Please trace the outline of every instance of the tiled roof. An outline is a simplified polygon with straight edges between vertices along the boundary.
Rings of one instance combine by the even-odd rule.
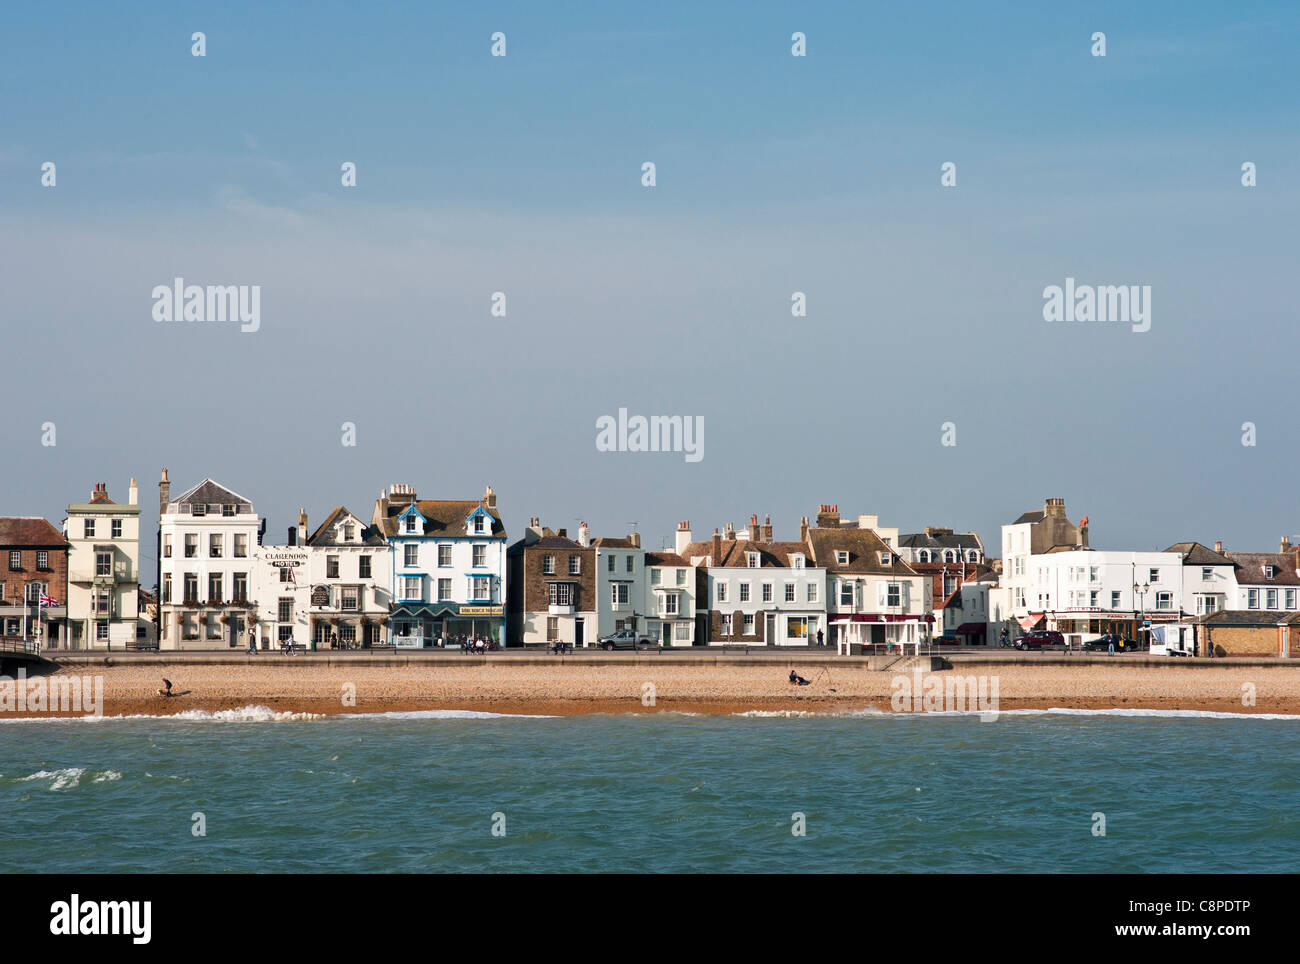
[[[645,563],[648,566],[670,566],[683,567],[690,566],[690,561],[673,552],[663,551],[646,552]]]
[[[1163,551],[1177,553],[1183,556],[1183,564],[1187,566],[1225,566],[1233,564],[1233,560],[1224,554],[1216,552],[1197,542],[1182,542],[1174,545]]]
[[[1237,566],[1236,575],[1237,582],[1242,585],[1276,585],[1293,586],[1300,585],[1300,576],[1297,575],[1295,555],[1290,553],[1253,553],[1228,552],[1223,554]],[[1266,565],[1275,566],[1275,575],[1271,580],[1266,577],[1263,570]]]
[[[868,529],[814,527],[807,531],[816,565],[826,568],[828,573],[852,573],[906,575],[913,575],[917,573],[872,530]],[[848,562],[841,564],[836,554],[841,551],[848,552]],[[890,563],[886,565],[880,561],[880,553],[890,553]]]
[[[11,547],[65,547],[70,544],[61,533],[46,519],[39,517],[0,517],[0,546]]]
[[[231,504],[252,506],[250,501],[208,477],[173,500],[168,504]]]
[[[335,526],[341,516],[357,517],[344,506],[340,505],[334,509],[307,540],[308,546],[324,546],[379,545],[384,543],[384,537],[377,527],[365,523],[358,519],[360,540],[347,543],[337,538]]]
[[[957,533],[945,535],[933,535],[925,533],[913,533],[899,536],[899,547],[945,549],[943,548],[980,549],[979,542],[974,533]]]
[[[600,538],[593,540],[592,544],[597,547],[601,548],[620,549],[637,549],[628,538]]]
[[[721,559],[713,559],[714,567],[748,568],[747,552],[758,552],[760,568],[792,568],[791,554],[803,554],[808,563],[812,564],[812,554],[809,546],[802,542],[768,542],[733,539],[721,539]],[[688,559],[711,556],[713,552],[712,540],[691,543],[682,554]]]
[[[1219,626],[1275,626],[1280,623],[1295,625],[1300,624],[1300,612],[1255,610],[1220,610],[1194,619],[1196,623],[1212,627]]]
[[[461,535],[465,521],[481,504],[478,500],[418,500],[415,504],[418,510],[428,521],[425,530],[425,535]],[[381,521],[381,529],[385,536],[400,536],[396,519],[410,507],[411,502],[399,500],[388,503],[386,518]],[[505,539],[506,533],[496,508],[485,508],[485,512],[493,519],[490,536]]]
[[[1037,510],[1024,513],[1012,525],[1038,522],[1043,520],[1046,513],[1042,510]]]

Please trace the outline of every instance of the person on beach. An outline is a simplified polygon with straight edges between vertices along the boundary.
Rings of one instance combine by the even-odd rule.
[[[165,689],[159,690],[158,693],[165,697],[171,697],[175,694],[172,693],[172,684],[170,680],[163,678],[163,681],[165,685]]]
[[[793,670],[791,670],[789,676],[789,681],[791,685],[801,685],[799,686],[809,685],[810,681],[800,676]]]

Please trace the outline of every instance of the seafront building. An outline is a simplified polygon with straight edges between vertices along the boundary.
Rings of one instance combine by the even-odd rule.
[[[390,547],[391,580],[393,603],[387,628],[387,642],[401,649],[433,647],[437,640],[464,635],[485,637],[499,647],[506,642],[506,531],[498,513],[496,495],[490,485],[479,500],[420,500],[410,484],[394,484],[382,492],[375,505],[371,521]]]
[[[127,504],[118,504],[109,497],[105,482],[96,483],[87,502],[70,504],[62,527],[68,542],[68,649],[124,650],[150,638],[149,628],[139,614],[140,511],[136,478],[131,478],[129,486]]]
[[[266,527],[250,500],[208,477],[173,499],[168,472],[164,467],[159,485],[158,583],[160,592],[158,645],[163,650],[235,648],[248,643],[250,618],[256,614],[255,599],[251,592],[255,549],[259,546]]]
[[[578,527],[576,539],[570,538],[566,528],[552,529],[542,525],[540,517],[530,518],[523,537],[507,549],[507,617],[508,638],[511,643],[528,646],[564,644],[580,648],[595,641],[598,630],[596,570],[596,553],[585,521]]]
[[[68,560],[69,542],[48,520],[38,517],[0,517],[0,602],[0,633],[6,640],[39,643],[44,649],[69,649],[67,629]]]

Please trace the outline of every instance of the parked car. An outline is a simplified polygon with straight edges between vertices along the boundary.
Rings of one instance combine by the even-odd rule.
[[[1125,638],[1117,634],[1105,634],[1084,643],[1084,649],[1091,651],[1104,651],[1109,652],[1110,643],[1113,638],[1116,652],[1129,652],[1136,651],[1138,647],[1134,640]]]
[[[1016,647],[1021,650],[1041,649],[1045,646],[1064,646],[1065,642],[1062,634],[1055,631],[1038,630],[1021,636],[1016,640]]]
[[[599,637],[597,641],[598,646],[607,651],[618,649],[660,649],[660,641],[652,636],[629,629],[624,629],[612,634]]]
[[[949,645],[954,646],[959,645],[960,641],[956,635],[946,634],[934,638],[933,641],[934,645]]]

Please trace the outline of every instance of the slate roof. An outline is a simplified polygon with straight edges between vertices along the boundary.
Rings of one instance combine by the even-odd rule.
[[[816,565],[823,567],[830,573],[851,573],[889,575],[915,575],[916,571],[902,559],[872,529],[834,528],[815,527],[808,530],[808,535]],[[848,562],[844,564],[839,563],[837,554],[840,550],[849,552]],[[889,553],[891,561],[887,565],[880,562],[881,552]]]
[[[802,542],[768,542],[723,538],[721,542],[721,559],[713,559],[713,567],[748,568],[746,552],[759,552],[759,568],[792,568],[791,554],[802,553],[808,563],[812,563],[811,547]],[[682,554],[688,559],[711,556],[713,552],[713,544],[711,540],[691,543]]]
[[[425,535],[463,535],[464,522],[481,504],[479,500],[416,500],[416,509],[426,518]],[[388,537],[400,536],[397,519],[410,508],[411,502],[399,500],[389,501],[386,516],[380,523],[381,534]],[[504,539],[507,533],[495,507],[483,509],[493,519],[490,536]]]
[[[1183,556],[1183,566],[1228,566],[1233,565],[1233,560],[1224,554],[1215,551],[1197,542],[1182,542],[1174,545],[1163,551],[1178,553]]]
[[[344,506],[340,505],[334,509],[307,540],[308,546],[333,546],[382,545],[386,541],[377,527],[370,525],[359,519]],[[352,516],[360,526],[359,541],[345,542],[337,537],[336,523],[342,516]]]
[[[592,545],[600,548],[621,549],[637,549],[628,538],[622,538],[599,538],[592,541]]]
[[[1300,612],[1256,610],[1220,610],[1195,618],[1195,623],[1212,627],[1219,626],[1275,626],[1280,623],[1286,623],[1292,625],[1300,625]]]
[[[1023,513],[1013,524],[1014,525],[1029,523],[1034,523],[1042,521],[1045,517],[1045,510],[1037,510]]]
[[[68,540],[47,520],[41,517],[0,517],[0,545],[9,548],[23,547],[46,548],[65,548],[69,546]]]
[[[174,499],[170,500],[169,505],[192,504],[198,503],[207,504],[230,504],[251,506],[252,502],[209,478],[204,480]]]
[[[1237,566],[1236,575],[1237,582],[1242,585],[1263,585],[1295,586],[1300,585],[1300,575],[1297,575],[1295,555],[1290,553],[1252,553],[1228,552],[1224,554]],[[1266,578],[1263,566],[1273,565],[1276,571],[1273,579]]]
[[[899,536],[899,546],[909,548],[950,549],[982,549],[974,533],[956,533],[948,535],[933,535],[925,533],[913,533]]]

